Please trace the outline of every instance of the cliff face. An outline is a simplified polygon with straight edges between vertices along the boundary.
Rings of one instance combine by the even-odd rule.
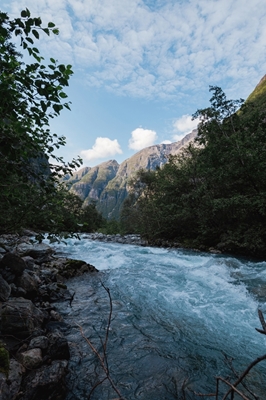
[[[115,160],[111,160],[100,164],[92,168],[88,167],[83,168],[75,173],[74,173],[72,177],[68,176],[64,179],[70,189],[71,192],[77,195],[84,201],[84,205],[89,204],[92,200],[99,201],[102,193],[109,181],[113,179],[116,175],[119,165]]]
[[[139,169],[155,170],[157,166],[161,166],[165,164],[170,154],[175,155],[179,153],[183,147],[195,138],[198,130],[194,130],[177,143],[155,145],[145,148],[123,162],[120,165],[114,160],[109,161],[92,168],[86,167],[78,171],[71,177],[66,177],[65,181],[71,186],[71,192],[79,196],[84,201],[84,205],[89,204],[92,200],[96,201],[96,207],[102,213],[104,217],[109,219],[118,218],[120,213],[122,204],[128,194],[127,187],[127,183]]]

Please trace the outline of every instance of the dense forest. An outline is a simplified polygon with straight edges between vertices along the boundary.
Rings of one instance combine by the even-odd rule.
[[[266,256],[266,129],[266,80],[262,79],[260,83],[246,102],[242,100],[228,100],[220,87],[210,87],[211,94],[210,107],[198,110],[193,117],[199,118],[198,135],[194,143],[189,145],[180,156],[170,157],[169,162],[155,171],[140,171],[131,183],[131,194],[125,201],[121,217],[122,226],[128,231],[139,232],[152,243],[160,243],[161,239],[179,242],[184,246],[205,249],[214,247],[222,251],[261,257]]]

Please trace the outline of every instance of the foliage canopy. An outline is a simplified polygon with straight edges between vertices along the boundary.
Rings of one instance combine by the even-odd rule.
[[[228,100],[222,90],[217,87],[211,87],[212,96],[210,100],[210,107],[198,110],[193,117],[200,119],[197,138],[180,156],[170,157],[168,164],[153,172],[140,172],[132,184],[132,193],[125,203],[121,217],[128,229],[139,231],[151,241],[162,239],[179,241],[184,245],[201,248],[217,247],[224,251],[264,257],[266,253],[266,109],[261,96],[252,101]]]
[[[41,33],[48,35],[60,33],[51,21],[44,28],[40,18],[32,17],[28,9],[22,11],[20,17],[11,20],[6,13],[0,13],[0,166],[1,170],[0,179],[0,233],[13,231],[22,227],[43,228],[55,232],[64,229],[75,229],[81,218],[80,211],[76,212],[75,204],[78,200],[68,193],[60,186],[59,177],[70,172],[81,164],[80,157],[67,164],[62,158],[55,155],[54,151],[65,144],[65,137],[51,132],[49,125],[50,119],[60,115],[62,109],[70,109],[70,103],[66,101],[67,95],[64,90],[68,85],[70,77],[73,73],[71,65],[60,64],[51,57],[47,66],[34,43],[39,39]],[[20,38],[21,47],[32,61],[31,63],[23,63],[21,57],[12,41],[13,36]],[[65,223],[67,218],[65,214],[73,221],[72,225]]]

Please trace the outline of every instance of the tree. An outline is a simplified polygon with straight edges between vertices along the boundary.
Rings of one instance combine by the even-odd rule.
[[[152,241],[159,238],[179,241],[188,246],[208,248],[217,246],[225,251],[262,257],[266,256],[266,235],[265,231],[266,215],[266,97],[261,95],[254,101],[228,100],[222,90],[217,87],[211,87],[212,96],[210,100],[211,106],[197,111],[194,116],[201,121],[198,127],[198,137],[180,156],[170,157],[169,162],[155,172],[141,172],[133,183],[132,201],[127,200],[122,215],[123,220],[133,220],[139,232]]]
[[[0,168],[0,232],[6,232],[14,230],[26,225],[36,226],[35,221],[47,206],[47,200],[58,196],[58,179],[61,174],[71,173],[72,169],[79,166],[81,162],[80,158],[69,163],[65,163],[62,158],[55,155],[54,150],[65,144],[65,137],[52,133],[49,126],[50,118],[57,117],[64,108],[70,109],[64,89],[68,84],[70,77],[73,73],[71,65],[58,64],[56,60],[50,57],[50,63],[46,66],[43,58],[34,44],[41,33],[58,35],[58,30],[52,22],[48,23],[47,27],[43,27],[41,19],[32,17],[27,8],[21,12],[21,17],[11,20],[6,13],[0,13]],[[21,48],[33,59],[32,63],[24,64],[12,41],[12,35],[20,38]],[[52,158],[56,163],[50,163]]]

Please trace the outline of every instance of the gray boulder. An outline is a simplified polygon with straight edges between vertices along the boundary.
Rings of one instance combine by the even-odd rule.
[[[34,348],[32,349],[31,349],[21,353],[19,353],[18,358],[21,363],[25,368],[29,369],[33,369],[39,367],[42,363],[42,352],[40,348]]]
[[[48,337],[50,342],[50,345],[48,349],[48,353],[51,359],[54,360],[69,360],[70,356],[69,347],[68,343],[64,336],[59,332],[58,331],[50,333]]]
[[[23,390],[24,394],[22,395],[21,400],[63,400],[66,394],[65,381],[65,376],[67,372],[67,368],[68,362],[65,360],[60,360],[56,361],[53,361],[50,366],[43,366],[37,370],[31,371],[25,379],[23,386]]]
[[[0,373],[0,399],[3,400],[11,400],[16,399],[20,390],[21,383],[22,379],[22,376],[25,371],[24,367],[18,362],[16,360],[12,359],[10,361],[10,366],[8,378],[2,373]]]
[[[0,274],[0,301],[7,301],[9,297],[11,292],[11,288],[8,283],[4,280],[2,276]]]
[[[38,290],[38,286],[40,282],[36,275],[32,275],[28,272],[25,270],[24,270],[22,275],[18,278],[17,282],[16,282],[18,287],[20,287],[25,290],[26,294],[26,297],[30,298],[36,295]]]
[[[7,334],[14,335],[21,338],[30,336],[36,328],[40,328],[44,320],[44,313],[34,306],[34,304],[29,300],[22,298],[17,298],[13,299],[10,299],[2,305],[1,313],[2,329],[2,334]]]
[[[50,256],[56,251],[49,246],[43,243],[34,244],[28,243],[22,243],[17,246],[16,250],[22,257],[27,256],[29,256],[36,260],[40,262],[44,262],[50,260]]]
[[[48,348],[49,344],[49,339],[45,336],[40,336],[33,338],[30,342],[28,348],[28,350],[32,349],[39,348],[44,350]]]
[[[27,267],[26,263],[25,262],[22,258],[17,255],[13,253],[8,253],[6,254],[5,254],[0,263],[0,268],[4,268],[6,267],[10,269],[11,273],[15,274],[16,276],[20,276]]]

